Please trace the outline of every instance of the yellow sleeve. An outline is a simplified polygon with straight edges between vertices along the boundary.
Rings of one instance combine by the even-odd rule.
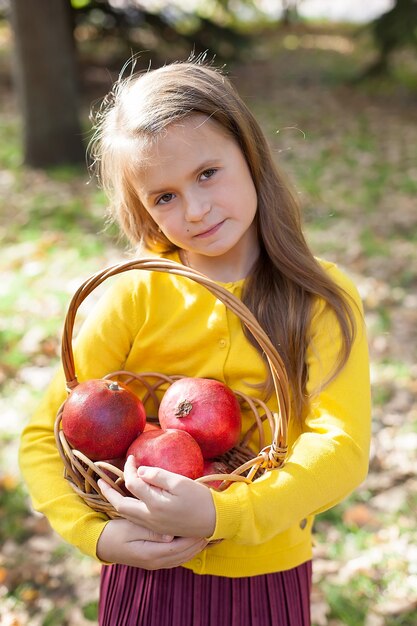
[[[317,392],[321,382],[332,368],[340,346],[340,331],[333,313],[325,309],[314,316],[312,323],[312,344],[307,353],[308,376],[307,392],[314,395],[301,432],[291,449],[286,463],[282,468],[268,472],[252,484],[234,483],[224,492],[213,492],[217,516],[217,523],[212,539],[232,539],[237,543],[255,545],[266,541],[308,517],[330,508],[345,498],[365,479],[368,470],[371,412],[368,346],[360,298],[352,282],[334,266],[331,271],[334,279],[353,299],[357,306],[353,307],[357,327],[356,336],[348,362],[334,380],[322,390]]]
[[[32,418],[22,433],[19,454],[20,467],[30,493],[34,508],[44,514],[58,534],[86,554],[95,557],[97,541],[108,519],[106,515],[94,512],[73,490],[63,475],[64,467],[56,446],[53,430],[58,409],[67,397],[64,374],[60,367]],[[100,378],[104,375],[122,368],[139,323],[136,318],[134,305],[135,291],[130,276],[122,276],[103,296],[83,325],[74,347],[76,372],[79,382],[93,378]]]

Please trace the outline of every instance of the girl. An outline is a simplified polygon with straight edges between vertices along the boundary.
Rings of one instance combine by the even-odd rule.
[[[253,117],[225,75],[201,62],[176,63],[119,81],[99,113],[92,151],[101,181],[110,196],[113,215],[136,248],[177,261],[203,273],[242,299],[255,315],[284,359],[291,385],[293,409],[289,433],[289,455],[284,467],[268,472],[252,484],[234,483],[223,493],[164,470],[135,466],[130,458],[124,467],[127,486],[139,499],[123,497],[102,483],[103,493],[124,518],[109,521],[104,514],[93,512],[66,483],[53,435],[53,424],[58,408],[66,396],[63,372],[58,373],[36,414],[23,433],[20,462],[35,505],[66,540],[103,562],[99,619],[101,626],[229,625],[302,626],[310,624],[309,598],[311,585],[312,529],[314,515],[340,502],[366,477],[370,432],[370,393],[367,345],[361,304],[353,284],[335,265],[314,258],[303,237],[297,201],[275,165],[266,140]],[[234,389],[264,398],[273,410],[277,409],[263,354],[236,316],[203,287],[185,278],[157,272],[136,271],[125,274],[112,284],[81,329],[75,348],[78,380],[97,378],[115,370],[148,371],[219,379]]]

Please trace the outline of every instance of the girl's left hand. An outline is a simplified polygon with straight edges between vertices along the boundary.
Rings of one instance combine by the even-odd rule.
[[[133,455],[128,457],[124,469],[125,486],[136,498],[121,495],[103,480],[99,479],[98,484],[104,496],[114,507],[120,515],[138,525],[143,526],[157,533],[183,537],[209,537],[213,534],[216,520],[215,509],[210,489],[204,485],[183,476],[159,468],[142,466],[136,469]]]

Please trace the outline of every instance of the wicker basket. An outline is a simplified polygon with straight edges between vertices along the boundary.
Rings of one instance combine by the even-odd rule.
[[[91,292],[108,278],[130,270],[144,270],[171,273],[191,279],[205,287],[238,316],[255,338],[265,354],[271,373],[278,406],[278,413],[273,413],[264,402],[237,391],[234,392],[241,406],[253,414],[253,422],[248,431],[244,433],[239,444],[220,458],[229,471],[225,474],[214,474],[197,479],[203,483],[222,481],[218,489],[223,490],[236,481],[252,482],[265,472],[284,465],[287,449],[287,431],[290,407],[288,379],[281,358],[273,345],[253,315],[243,303],[224,288],[199,272],[170,260],[155,258],[143,258],[114,265],[96,273],[84,282],[73,296],[66,316],[62,340],[62,360],[68,393],[79,384],[76,377],[72,344],[75,316],[80,305]],[[123,494],[123,471],[106,462],[93,462],[79,451],[71,448],[61,428],[61,421],[64,402],[58,411],[55,422],[55,439],[65,468],[64,473],[75,492],[94,510],[105,513],[111,518],[118,517],[118,513],[100,492],[97,482],[100,477]],[[177,375],[168,376],[155,372],[135,373],[123,370],[107,374],[104,378],[117,379],[128,385],[138,381],[147,390],[142,402],[153,401],[156,415],[159,406],[157,391],[164,390],[181,376]],[[247,444],[257,431],[259,439],[259,453],[255,456]],[[269,425],[271,441],[266,445],[263,424],[266,419]]]

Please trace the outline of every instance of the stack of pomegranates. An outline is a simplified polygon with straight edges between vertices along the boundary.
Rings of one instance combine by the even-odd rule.
[[[104,379],[94,379],[80,384],[70,393],[62,412],[62,429],[69,444],[93,461],[108,461],[122,470],[126,458],[130,455],[134,456],[136,466],[145,465],[159,467],[195,479],[208,474],[228,472],[226,466],[216,459],[235,446],[239,441],[241,429],[241,416],[239,403],[229,387],[217,380],[201,378],[182,378],[175,381],[165,392],[158,410],[158,425],[148,421],[143,403],[128,387],[120,383]]]

